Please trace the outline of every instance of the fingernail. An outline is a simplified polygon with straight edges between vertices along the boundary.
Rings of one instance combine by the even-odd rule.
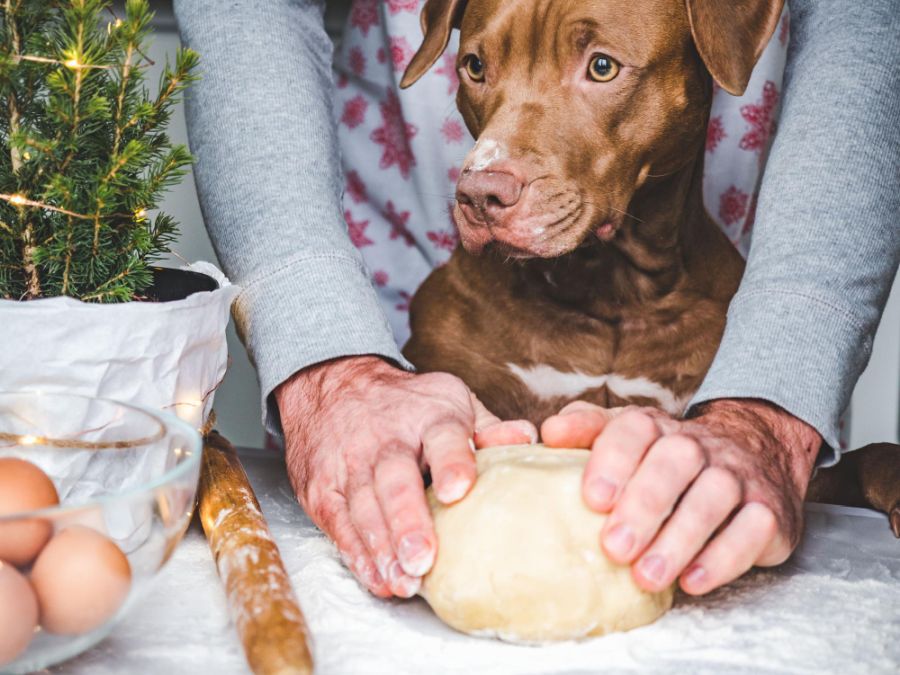
[[[455,478],[448,481],[444,481],[440,488],[435,487],[435,492],[438,500],[445,504],[453,503],[460,500],[468,491],[470,484],[469,480],[462,478]]]
[[[538,438],[537,433],[532,424],[526,421],[517,421],[515,425],[521,432],[528,437],[530,443],[533,444],[537,443]]]
[[[433,565],[434,553],[427,539],[422,534],[410,534],[401,539],[398,550],[399,561],[404,571],[411,576],[420,577],[427,573]]]
[[[707,573],[705,569],[699,565],[692,565],[684,575],[684,583],[688,586],[699,586],[703,584],[707,577]]]
[[[394,560],[389,567],[388,572],[388,581],[392,592],[399,597],[406,598],[412,597],[419,590],[421,583],[421,578],[407,576],[398,562]]]
[[[589,483],[587,492],[593,506],[600,508],[604,508],[610,506],[613,500],[616,490],[616,484],[601,477],[595,477]]]
[[[639,570],[642,576],[655,584],[661,584],[666,568],[666,561],[662,556],[656,555],[651,555],[642,559],[638,565]]]
[[[398,597],[405,598],[410,598],[417,594],[421,587],[421,577],[404,577],[398,582],[398,587],[395,593]]]
[[[604,545],[607,551],[620,559],[626,559],[634,546],[635,538],[631,529],[626,524],[619,524],[612,528],[607,534],[604,539]]]

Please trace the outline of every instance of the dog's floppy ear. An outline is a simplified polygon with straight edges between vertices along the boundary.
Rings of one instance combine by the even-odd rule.
[[[724,89],[734,95],[742,95],[749,81],[753,68],[776,28],[784,5],[784,0],[685,0],[694,42],[701,57],[714,80]]]
[[[467,0],[428,0],[424,7],[420,18],[424,37],[424,41],[409,64],[400,83],[400,87],[405,89],[413,84],[425,74],[438,59],[446,48],[453,28],[458,28]]]

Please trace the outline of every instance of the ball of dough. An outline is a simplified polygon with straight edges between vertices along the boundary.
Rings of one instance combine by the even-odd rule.
[[[428,496],[440,545],[435,565],[423,582],[421,593],[439,617],[453,628],[467,633],[526,643],[576,639],[630,629],[655,621],[672,606],[674,587],[659,593],[644,592],[633,581],[629,567],[613,563],[604,555],[598,539],[606,516],[590,511],[581,498],[581,481],[589,451],[552,449],[536,445],[489,448],[477,452],[478,478],[471,492],[462,501],[447,507],[438,502],[429,488]]]

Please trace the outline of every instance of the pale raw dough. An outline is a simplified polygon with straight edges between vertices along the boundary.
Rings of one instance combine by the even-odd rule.
[[[429,488],[428,494],[439,542],[438,556],[431,572],[425,577],[421,593],[442,621],[463,632],[526,643],[576,639],[634,628],[655,621],[672,606],[673,588],[660,593],[645,593],[633,582],[629,568],[612,563],[600,549],[599,536],[605,517],[588,509],[581,497],[581,477],[590,452],[583,450],[561,450],[535,445],[491,448],[477,452],[479,478],[469,495],[450,507],[439,504]]]

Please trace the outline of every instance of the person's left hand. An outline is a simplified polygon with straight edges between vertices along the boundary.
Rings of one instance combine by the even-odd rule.
[[[540,435],[547,446],[589,448],[593,451],[583,478],[583,497],[590,508],[609,514],[601,534],[602,547],[613,561],[632,565],[632,574],[639,586],[649,591],[660,591],[680,577],[681,589],[692,595],[704,594],[739,577],[753,566],[772,566],[784,562],[796,546],[802,531],[802,502],[822,438],[813,428],[769,402],[745,399],[713,401],[702,407],[700,416],[680,421],[657,409],[630,407],[611,410],[583,402],[574,402],[543,423]]]

